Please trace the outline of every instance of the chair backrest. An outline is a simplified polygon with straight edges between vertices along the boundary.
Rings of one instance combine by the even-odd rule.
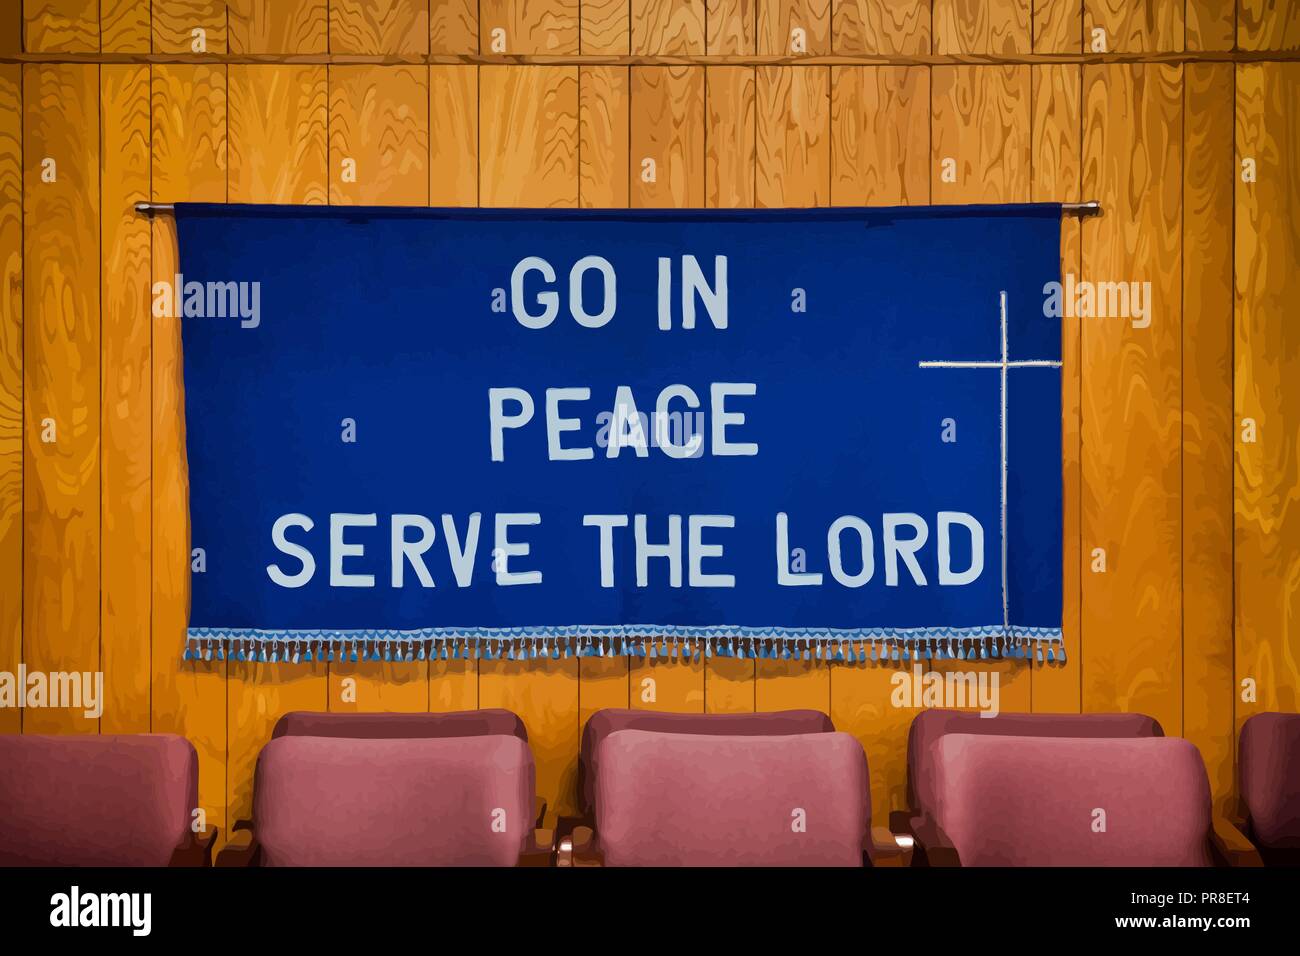
[[[439,738],[496,735],[516,736],[527,742],[527,732],[521,719],[511,711],[500,709],[478,710],[441,713],[335,713],[298,711],[285,714],[277,722],[272,733],[272,739],[287,736],[346,737],[373,739],[408,738]]]
[[[1210,850],[1211,806],[1208,778],[1198,750],[1181,738],[1061,738],[946,734],[935,746],[934,763],[936,804],[934,818],[966,866],[1204,866],[1213,863]]]
[[[1241,729],[1238,759],[1241,795],[1248,817],[1247,823],[1252,837],[1264,853],[1285,853],[1290,861],[1300,859],[1300,714],[1260,713],[1246,720]]]
[[[588,721],[583,731],[579,760],[579,788],[584,812],[590,812],[594,809],[595,787],[600,744],[612,734],[624,730],[643,730],[651,732],[732,736],[768,736],[833,732],[835,728],[828,715],[816,710],[793,710],[759,713],[713,714],[694,714],[611,708],[597,711]]]
[[[859,741],[846,733],[770,736],[713,736],[628,730],[615,733],[602,742],[596,808],[598,842],[607,866],[790,866],[811,865],[862,866],[864,841],[871,827],[867,760]]]
[[[256,769],[254,808],[257,837],[265,866],[395,866],[514,865],[531,837],[534,817],[534,763],[528,744],[513,735],[475,737],[370,739],[286,736],[271,740],[261,752]]]
[[[983,717],[978,712],[933,709],[923,711],[914,718],[909,730],[907,752],[908,808],[924,817],[933,801],[933,782],[932,757],[934,744],[946,734],[957,733],[975,735],[1067,737],[1072,738],[1128,738],[1163,737],[1163,731],[1158,722],[1146,715],[1125,713],[1067,714],[1001,713],[993,717]]]
[[[198,761],[193,745],[178,735],[0,735],[0,866],[167,866],[175,850],[191,838],[192,813],[197,806]]]

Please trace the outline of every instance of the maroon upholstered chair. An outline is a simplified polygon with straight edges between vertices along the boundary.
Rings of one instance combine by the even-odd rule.
[[[521,719],[511,711],[500,709],[482,709],[470,711],[439,713],[334,713],[297,711],[285,714],[277,722],[272,733],[272,739],[287,736],[346,737],[374,739],[399,738],[437,738],[494,735],[516,736],[527,742],[527,732]]]
[[[560,865],[662,866],[861,866],[877,853],[871,839],[868,767],[861,745],[853,736],[841,733],[729,736],[624,730],[609,735],[600,745],[600,767],[596,782],[596,833],[575,834],[575,846],[562,848]]]
[[[1158,722],[1145,715],[1124,713],[1064,714],[1001,713],[993,717],[983,717],[978,712],[932,709],[923,711],[914,718],[909,729],[907,748],[907,789],[908,809],[891,813],[889,817],[890,828],[894,833],[905,836],[911,833],[913,819],[931,817],[934,811],[933,772],[933,747],[946,734],[1083,738],[1138,738],[1163,737],[1163,731]]]
[[[833,732],[835,728],[830,718],[822,712],[813,710],[792,710],[758,713],[716,714],[697,714],[609,708],[597,711],[589,719],[583,731],[580,750],[578,772],[579,801],[583,816],[574,822],[590,825],[595,807],[596,779],[599,766],[601,742],[620,730],[643,730],[651,732],[740,736],[769,736]]]
[[[193,813],[198,805],[198,760],[193,746],[182,736],[143,734],[139,735],[0,735],[0,866],[198,866],[210,864],[215,826],[197,835],[192,829]]]
[[[935,815],[919,824],[917,835],[930,865],[1005,866],[1200,866],[1234,862],[1245,836],[1221,831],[1212,819],[1209,783],[1200,754],[1190,742],[1177,738],[1075,738],[946,734],[933,747]]]
[[[1262,713],[1250,717],[1242,726],[1238,753],[1241,801],[1244,827],[1268,864],[1300,866],[1300,714]]]
[[[514,735],[438,738],[367,738],[284,736],[271,740],[257,758],[254,801],[255,831],[245,831],[217,857],[219,865],[314,866],[479,866],[546,865],[550,858],[550,837],[534,830],[535,770],[529,745]]]

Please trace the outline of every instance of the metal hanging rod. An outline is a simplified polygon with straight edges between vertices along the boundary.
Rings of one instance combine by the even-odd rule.
[[[1061,207],[1062,214],[1083,217],[1102,215],[1102,208],[1099,201],[1093,200],[1084,202],[1072,203],[1063,203]],[[157,214],[174,212],[174,204],[168,203],[137,202],[134,207],[135,211],[139,214],[151,217]]]

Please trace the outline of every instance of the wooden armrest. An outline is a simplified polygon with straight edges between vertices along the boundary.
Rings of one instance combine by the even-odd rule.
[[[517,865],[523,867],[549,867],[555,864],[554,830],[544,828],[536,828],[530,835],[528,845],[521,854]]]
[[[864,840],[864,851],[873,866],[895,866],[908,867],[912,863],[914,839],[910,833],[898,834],[885,827],[872,827]]]
[[[556,867],[603,866],[603,856],[598,849],[594,832],[591,827],[579,825],[575,827],[570,835],[561,839],[557,852]]]
[[[175,849],[168,865],[172,867],[212,867],[212,852],[219,830],[215,825],[200,832],[191,832],[183,843]]]
[[[215,867],[248,867],[260,865],[261,850],[253,831],[248,828],[241,828],[234,831],[226,845],[217,855]]]
[[[1237,867],[1260,867],[1264,865],[1258,850],[1247,837],[1238,823],[1222,816],[1215,816],[1212,820],[1210,838],[1212,850],[1218,861],[1222,865]]]
[[[924,864],[933,867],[960,867],[961,863],[958,853],[940,827],[932,820],[918,816],[913,818],[908,822],[915,839],[914,851],[924,860]]]
[[[891,832],[897,835],[913,836],[911,825],[912,818],[917,815],[915,811],[909,810],[896,810],[890,812],[888,816],[888,827]]]

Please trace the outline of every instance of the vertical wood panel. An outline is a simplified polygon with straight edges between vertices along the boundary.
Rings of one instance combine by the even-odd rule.
[[[307,54],[328,52],[328,13],[327,0],[228,0],[229,49],[232,54],[279,53]]]
[[[932,109],[933,113],[931,190],[934,203],[998,203],[1027,201],[1030,190],[1030,74],[1028,66],[945,66],[932,69]],[[944,180],[944,161],[956,160],[955,182]]]
[[[479,40],[481,53],[532,54],[573,54],[579,52],[579,0],[479,0],[480,27]],[[492,45],[499,35],[504,38],[504,50],[495,50]],[[493,31],[505,31],[498,35]]]
[[[631,29],[630,10],[631,0],[580,0],[580,52],[585,55],[598,54],[629,54]]]
[[[1297,661],[1297,583],[1300,579],[1300,511],[1296,503],[1300,457],[1295,424],[1300,415],[1300,379],[1295,375],[1300,342],[1293,316],[1300,293],[1300,240],[1296,232],[1300,204],[1295,175],[1295,158],[1300,148],[1300,64],[1246,64],[1237,66],[1235,204],[1235,436],[1236,716],[1238,724],[1261,710],[1295,712],[1300,708],[1300,665]],[[1242,159],[1255,159],[1258,181],[1246,184],[1240,176]],[[1243,442],[1243,419],[1256,422],[1257,441]],[[1257,690],[1253,700],[1243,699],[1242,683],[1249,679]]]
[[[576,67],[506,66],[485,66],[480,69],[480,111],[481,139],[480,198],[483,206],[576,207],[578,200],[578,71]]]
[[[99,50],[99,0],[21,0],[24,25],[24,51],[29,52],[95,52]]]
[[[760,0],[706,0],[706,52],[711,55],[737,55],[752,54],[757,51],[756,20],[756,6]]]
[[[328,195],[326,133],[328,92],[326,66],[229,65],[229,189],[231,202],[325,204]]]
[[[1101,201],[1106,214],[1084,222],[1083,277],[1092,282],[1151,282],[1150,326],[1136,329],[1127,318],[1096,318],[1083,321],[1083,537],[1085,553],[1082,625],[1085,638],[1082,703],[1085,711],[1138,711],[1157,718],[1170,736],[1182,734],[1180,425],[1181,367],[1180,203],[1182,182],[1181,67],[1153,65],[1112,65],[1084,68],[1084,193]],[[1093,548],[1105,548],[1106,572],[1091,571]]]
[[[24,512],[24,660],[31,671],[92,672],[100,671],[100,515],[99,108],[98,67],[91,65],[31,65],[24,67],[24,219],[25,223],[24,378],[25,431]],[[22,722],[25,732],[97,732],[98,721],[84,717],[82,708],[26,710]],[[43,182],[42,167],[46,157],[56,163],[57,181]],[[42,440],[47,421],[54,423],[56,441]]]
[[[705,152],[704,67],[654,66],[631,68],[631,169],[631,203],[634,207],[685,208],[704,206],[704,158]],[[646,163],[647,159],[654,162],[653,177]]]
[[[782,55],[825,55],[831,53],[831,0],[764,0],[757,5],[757,41],[759,54]],[[796,47],[796,30],[800,32],[801,49]]]
[[[1226,51],[1234,48],[1237,14],[1235,0],[1186,0],[1185,46],[1188,51]],[[1296,23],[1300,23],[1299,15]]]
[[[836,205],[924,204],[930,202],[930,69],[923,67],[832,66],[831,85],[832,194]]]
[[[22,66],[0,64],[0,591],[7,595],[0,605],[0,669],[16,674],[22,655],[24,414],[23,409],[23,164]],[[21,728],[21,710],[0,709],[0,733],[17,733]]]
[[[591,66],[579,68],[580,114],[580,139],[578,152],[580,160],[580,204],[585,208],[619,208],[629,206],[629,145],[630,77],[628,67]]]
[[[836,0],[833,6],[833,47],[836,54],[867,53],[889,55],[913,55],[931,53],[931,0]]]
[[[330,53],[419,55],[428,54],[430,46],[429,5],[408,0],[330,0],[328,41]]]
[[[1007,56],[1030,51],[1031,0],[934,0],[932,9],[934,42],[934,52],[938,54],[983,53]]]
[[[1080,350],[1083,320],[1071,315],[1062,317],[1062,431],[1063,579],[1062,628],[1066,663],[1049,663],[1032,671],[1032,709],[1036,712],[1080,713],[1081,646],[1080,621],[1081,568],[1080,511],[1081,481],[1081,421],[1080,394],[1082,375]],[[1081,68],[1077,65],[1032,66],[1033,103],[1032,140],[1033,202],[1078,201],[1081,175]],[[1063,216],[1061,228],[1061,270],[1063,278],[1072,275],[1078,280],[1081,273],[1081,223],[1077,216]]]
[[[134,212],[134,203],[150,199],[150,69],[139,65],[105,65],[101,67],[102,140],[103,144],[102,193],[102,426],[101,619],[105,702],[101,728],[106,733],[141,733],[150,729],[151,536],[152,396],[151,359],[151,238],[148,220]]]
[[[1106,52],[1119,53],[1166,51],[1179,51],[1183,50],[1185,0],[1144,0],[1140,3],[1129,0],[1084,0],[1085,49],[1093,49],[1093,31],[1099,29],[1105,30]]]
[[[761,207],[812,207],[830,205],[831,125],[830,68],[821,66],[795,67],[765,67],[757,68],[757,204]]]
[[[1238,0],[1237,31],[1237,43],[1241,49],[1254,50],[1292,50],[1300,48],[1300,6],[1286,0]]]
[[[152,559],[153,597],[151,639],[153,732],[184,734],[196,748],[199,760],[199,801],[208,825],[221,826],[223,835],[229,832],[226,817],[226,664],[222,661],[183,661],[182,656],[188,619],[190,576],[190,536],[179,318],[153,317]],[[152,199],[156,202],[195,201],[222,202],[227,199],[226,129],[226,68],[201,65],[155,65],[151,70]],[[174,217],[160,215],[152,220],[153,281],[171,283],[179,270]]]
[[[157,53],[193,53],[222,54],[227,52],[227,12],[225,0],[152,0],[153,50]],[[205,47],[203,51],[196,50],[196,30],[202,30]]]
[[[429,139],[428,68],[420,66],[329,65],[329,203],[337,205],[429,205]],[[346,180],[345,159],[355,163],[355,181]]]
[[[1233,123],[1233,67],[1229,64],[1189,64],[1184,67],[1184,162],[1182,251],[1183,259],[1183,426],[1182,430],[1183,532],[1183,734],[1202,750],[1217,805],[1225,811],[1234,788],[1233,770],[1232,519],[1224,505],[1233,495],[1232,350],[1232,283]]]
[[[708,67],[706,74],[706,203],[710,208],[741,208],[754,206],[755,201],[755,151],[757,139],[755,120],[755,69],[751,67]]]
[[[1033,53],[1062,53],[1079,52],[1084,49],[1083,26],[1083,7],[1080,0],[1033,0]]]
[[[430,172],[429,203],[434,206],[476,206],[478,201],[478,69],[473,66],[451,65],[444,66],[434,65],[429,68],[430,142]]]
[[[101,48],[103,52],[147,54],[151,52],[152,37],[151,22],[151,0],[100,0],[99,5],[100,18]]]
[[[430,33],[429,50],[430,54],[467,54],[478,52],[478,0],[433,0],[430,5],[429,18]]]
[[[705,52],[705,6],[700,0],[631,0],[631,53],[642,55],[682,55],[701,54]]]
[[[231,65],[229,69],[229,201],[239,203],[325,203],[328,190],[326,164],[327,80],[325,66]],[[227,811],[231,822],[252,817],[253,779],[257,755],[268,741],[278,717],[293,710],[326,711],[329,687],[327,664],[320,661],[295,664],[231,660],[228,664],[227,693]]]

